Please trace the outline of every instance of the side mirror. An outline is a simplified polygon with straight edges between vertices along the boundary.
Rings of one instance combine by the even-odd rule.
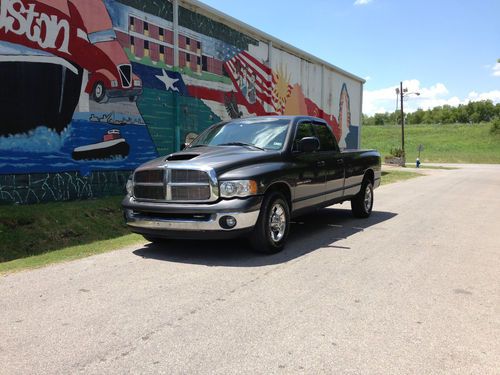
[[[316,151],[320,148],[320,143],[317,137],[303,137],[299,142],[298,147],[298,151],[308,153]]]

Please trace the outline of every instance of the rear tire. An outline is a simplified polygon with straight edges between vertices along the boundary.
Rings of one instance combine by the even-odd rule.
[[[373,195],[373,185],[368,179],[364,179],[359,193],[355,197],[351,199],[351,206],[352,212],[355,217],[362,218],[368,218],[372,212],[374,196]]]
[[[284,248],[286,240],[288,236],[290,225],[290,209],[286,199],[280,192],[272,192],[265,195],[258,220],[250,238],[253,249],[257,252],[265,254],[273,254],[279,252]]]

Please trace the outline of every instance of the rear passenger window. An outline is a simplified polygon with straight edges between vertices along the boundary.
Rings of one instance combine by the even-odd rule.
[[[298,150],[298,144],[301,139],[305,137],[313,137],[317,135],[315,135],[312,123],[308,122],[302,122],[304,123],[299,123],[294,141],[294,151]]]
[[[333,137],[333,133],[332,133],[331,129],[328,128],[326,124],[314,124],[314,129],[316,130],[317,136],[320,142],[320,151],[337,151],[336,143]]]

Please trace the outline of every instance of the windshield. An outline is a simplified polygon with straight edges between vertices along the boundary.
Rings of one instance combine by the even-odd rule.
[[[202,146],[203,145],[211,146],[228,145],[249,145],[268,150],[279,150],[283,147],[289,124],[289,119],[264,119],[254,120],[239,120],[228,123],[215,125],[205,131],[195,140],[191,143],[190,147]]]
[[[90,43],[95,44],[100,42],[104,42],[116,40],[116,35],[113,29],[109,29],[107,30],[106,30],[95,32],[88,34],[88,38],[90,42]]]

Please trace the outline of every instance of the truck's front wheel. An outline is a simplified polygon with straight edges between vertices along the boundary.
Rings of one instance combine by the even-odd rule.
[[[271,192],[265,196],[257,223],[250,239],[253,247],[255,251],[268,254],[276,253],[282,250],[285,244],[289,232],[290,220],[290,209],[284,195],[278,192]]]

